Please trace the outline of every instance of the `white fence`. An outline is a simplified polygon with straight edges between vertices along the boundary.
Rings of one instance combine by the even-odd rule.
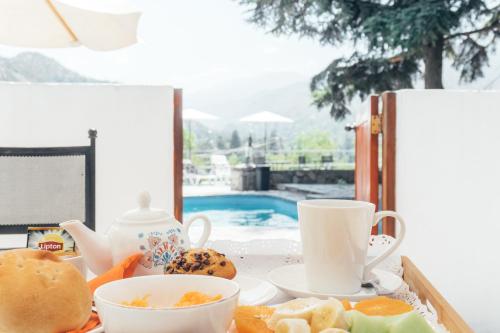
[[[430,280],[458,310],[477,332],[497,332],[500,325],[499,308],[495,303],[500,297],[500,290],[495,283],[500,273],[500,156],[498,148],[500,141],[500,91],[483,91],[409,90],[397,92],[396,191],[396,209],[406,218],[408,226],[407,237],[403,244],[403,253],[408,255],[419,265]]]
[[[1,83],[0,88],[0,146],[14,146],[23,147],[88,145],[87,131],[90,127],[98,130],[96,167],[96,224],[99,231],[105,231],[115,218],[125,211],[136,207],[136,197],[141,190],[151,191],[153,205],[173,211],[173,88],[169,86],[79,85],[43,84],[17,84]]]

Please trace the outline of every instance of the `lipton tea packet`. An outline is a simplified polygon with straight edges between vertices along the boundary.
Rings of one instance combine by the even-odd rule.
[[[77,254],[76,246],[75,242],[69,233],[65,230],[59,227],[28,227],[27,247],[38,250],[44,250],[52,252],[56,255],[61,256],[76,256]]]

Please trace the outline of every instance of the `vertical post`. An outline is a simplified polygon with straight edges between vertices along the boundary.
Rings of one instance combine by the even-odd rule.
[[[96,172],[95,168],[96,162],[96,147],[97,129],[89,129],[88,134],[90,141],[90,149],[89,153],[87,157],[88,161],[87,160],[88,171],[86,183],[86,200],[89,200],[86,204],[86,221],[89,227],[93,230],[95,230],[96,226],[95,216],[96,212],[96,193],[95,189],[96,183]]]
[[[182,103],[182,89],[174,89],[174,101],[173,124],[173,142],[174,146],[173,157],[173,173],[174,187],[173,191],[174,197],[174,216],[178,221],[182,222],[183,212],[183,195],[182,191],[183,177],[183,134],[182,111],[183,108]]]
[[[373,203],[378,210],[379,195],[378,191],[379,187],[378,182],[379,178],[378,157],[378,142],[379,132],[374,130],[373,125],[374,117],[379,117],[379,96],[374,95],[370,97],[369,104],[362,111],[362,122],[353,127],[348,127],[347,130],[355,129],[355,199]],[[378,226],[372,227],[372,234],[378,234]]]
[[[376,210],[380,209],[379,208],[379,168],[378,164],[379,150],[379,132],[373,130],[373,117],[379,117],[379,96],[370,96],[370,124],[371,140],[369,148],[370,154],[370,177],[369,181],[371,190],[369,195],[370,201],[375,204]],[[372,234],[375,235],[379,234],[379,225],[372,227]]]
[[[383,107],[382,128],[383,137],[382,146],[382,210],[395,210],[396,208],[395,190],[396,174],[396,94],[393,92],[386,92],[382,94]],[[395,224],[392,218],[385,218],[383,224],[383,233],[391,236],[395,236]]]
[[[373,130],[373,124],[370,123],[371,139],[369,150],[370,152],[370,186],[371,190],[369,195],[370,201],[376,205],[378,210],[379,198],[379,168],[378,164],[379,150],[379,143],[378,139],[380,133],[375,133]],[[379,116],[379,96],[370,96],[370,114],[371,118],[370,121],[372,122],[374,116]]]
[[[264,129],[265,133],[263,134],[265,134],[264,141],[264,160],[266,160],[267,150],[267,123],[264,123]],[[266,164],[266,161],[265,162]]]

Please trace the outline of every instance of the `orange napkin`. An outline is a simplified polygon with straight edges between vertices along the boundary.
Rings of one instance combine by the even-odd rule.
[[[101,275],[88,282],[88,283],[92,296],[98,287],[106,283],[131,277],[132,276],[139,261],[143,255],[142,253],[137,253],[130,256],[125,259],[120,263],[112,268],[108,271]]]
[[[92,296],[95,290],[100,286],[106,283],[122,279],[131,277],[133,274],[139,261],[143,255],[142,253],[137,253],[130,256],[125,259],[120,263],[112,268],[108,271],[101,275],[88,282],[88,285],[91,291]],[[85,326],[81,329],[68,332],[66,333],[84,333],[89,331],[93,329],[99,325],[100,321],[97,313],[93,312],[89,320]]]
[[[97,313],[94,312],[93,311],[89,320],[86,325],[82,328],[78,330],[75,330],[67,332],[68,333],[83,333],[88,332],[93,329],[97,327],[100,323],[99,317],[98,317]]]

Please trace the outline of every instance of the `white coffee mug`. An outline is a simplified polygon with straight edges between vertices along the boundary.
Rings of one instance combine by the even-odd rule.
[[[363,278],[379,263],[394,252],[400,244],[405,234],[405,224],[402,218],[397,213],[390,211],[383,211],[375,213],[375,205],[368,202],[349,200],[331,200],[306,200],[298,202],[298,214],[307,284],[310,291],[322,293],[353,294],[360,291]],[[372,226],[376,226],[383,217],[394,217],[400,224],[399,232],[396,241],[383,253],[366,264],[368,245]]]

